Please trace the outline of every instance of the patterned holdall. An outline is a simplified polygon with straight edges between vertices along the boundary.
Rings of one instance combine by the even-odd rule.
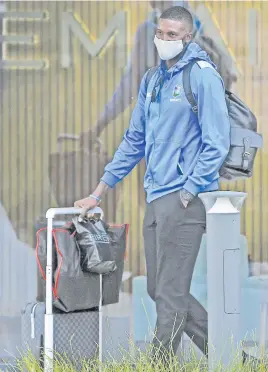
[[[97,356],[99,341],[99,312],[95,310],[90,311],[67,313],[53,313],[53,320],[54,345],[55,355],[55,360],[58,357],[65,357],[74,362],[79,368],[79,359],[91,359]],[[43,359],[42,355],[44,346],[44,326],[45,304],[41,302],[27,304],[22,313],[22,354],[29,352],[38,360],[43,364]]]

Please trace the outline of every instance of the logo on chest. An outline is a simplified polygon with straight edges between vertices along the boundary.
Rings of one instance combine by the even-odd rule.
[[[175,85],[174,90],[173,88],[172,98],[170,98],[170,102],[179,102],[183,99],[181,99],[183,88],[181,85]]]

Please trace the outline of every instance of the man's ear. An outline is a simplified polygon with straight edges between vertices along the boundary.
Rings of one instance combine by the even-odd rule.
[[[193,36],[193,35],[194,34],[190,33],[186,35],[185,38],[185,42],[188,43],[192,40]]]

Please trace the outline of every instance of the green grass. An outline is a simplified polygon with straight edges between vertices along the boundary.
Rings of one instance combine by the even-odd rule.
[[[100,364],[97,359],[90,362],[82,360],[79,361],[81,368],[77,369],[74,366],[71,361],[67,356],[57,355],[54,356],[54,372],[109,372],[129,372],[134,371],[141,372],[145,371],[152,372],[165,372],[169,371],[176,372],[204,372],[208,371],[207,362],[206,358],[198,360],[193,349],[185,358],[181,356],[180,360],[171,357],[163,363],[158,357],[154,363],[148,353],[137,351],[134,358],[122,351],[122,360],[119,362],[111,360]],[[228,369],[219,364],[214,370],[216,372],[238,372],[242,371],[249,372],[264,372],[268,371],[268,367],[265,360],[259,361],[258,365],[254,364],[254,362],[249,360],[243,364],[239,353],[236,358],[235,356],[232,364]],[[42,372],[43,370],[39,363],[29,351],[17,361],[17,367],[12,370],[15,372]]]

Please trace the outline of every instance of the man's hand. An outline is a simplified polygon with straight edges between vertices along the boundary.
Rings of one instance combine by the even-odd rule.
[[[99,205],[99,202],[93,198],[92,197],[88,197],[77,201],[74,203],[74,207],[87,209],[88,210],[93,209]]]
[[[108,185],[101,181],[96,189],[93,194],[86,198],[79,200],[74,203],[74,207],[80,208],[84,208],[80,216],[82,218],[84,218],[87,214],[87,212],[95,208],[100,204],[102,195],[108,190]]]
[[[100,203],[99,201],[90,196],[89,197],[79,200],[74,203],[74,207],[83,208],[83,210],[80,215],[79,218],[79,219],[83,220],[88,214],[89,211],[97,207]]]
[[[192,201],[194,199],[194,195],[191,194],[191,193],[184,189],[181,189],[180,192],[180,199],[184,207],[187,208],[188,205],[190,201]]]

